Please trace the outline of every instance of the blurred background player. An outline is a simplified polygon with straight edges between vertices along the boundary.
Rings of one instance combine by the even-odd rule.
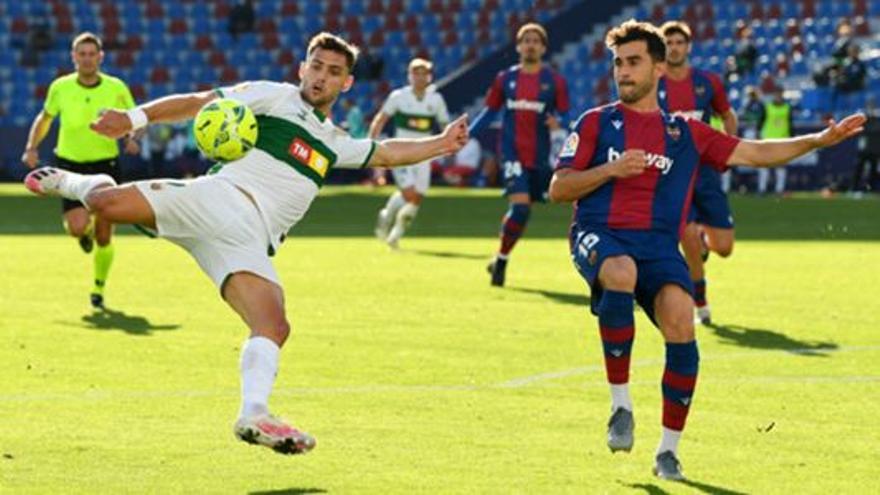
[[[763,118],[758,125],[761,135],[761,139],[784,138],[791,137],[793,126],[792,122],[793,116],[791,104],[784,99],[784,88],[778,87],[774,90],[772,100],[764,104],[764,111]],[[774,191],[777,195],[781,195],[785,192],[787,173],[784,167],[774,169]],[[757,190],[759,194],[766,194],[769,179],[770,171],[766,169],[759,169]]]
[[[54,163],[56,167],[84,174],[106,174],[119,179],[119,149],[116,140],[102,136],[89,129],[89,124],[106,109],[129,109],[135,106],[130,90],[122,80],[104,73],[100,69],[104,56],[101,39],[93,33],[85,32],[75,37],[72,43],[71,56],[76,72],[56,78],[49,87],[43,110],[34,118],[21,160],[31,169],[39,164],[38,147],[49,131],[54,118],[58,116],[60,120]],[[79,244],[85,253],[93,252],[95,240],[98,246],[94,251],[94,285],[90,294],[91,305],[98,310],[104,307],[103,297],[105,285],[114,257],[114,248],[111,242],[112,224],[99,217],[93,217],[78,200],[62,199],[64,225],[70,235],[79,239]],[[125,152],[136,155],[140,148],[134,139],[128,136],[125,140]]]
[[[765,118],[765,106],[760,96],[759,89],[755,86],[750,85],[744,88],[746,99],[741,108],[739,117],[739,121],[742,131],[742,137],[746,139],[760,139],[761,133],[761,127]],[[741,191],[745,191],[745,186],[742,175],[746,173],[756,172],[752,169],[739,169],[737,172],[737,179],[740,183],[739,187]]]
[[[680,226],[689,208],[688,202],[694,189],[694,175],[700,167],[711,166],[723,171],[731,163],[760,167],[782,166],[789,160],[819,148],[831,146],[860,132],[866,120],[863,115],[848,116],[838,124],[831,122],[826,130],[798,138],[767,141],[744,140],[718,131],[700,121],[664,112],[658,106],[657,88],[666,57],[662,32],[652,25],[631,20],[609,31],[606,43],[613,50],[614,78],[621,101],[589,110],[578,119],[564,146],[549,190],[554,202],[575,202],[575,213],[570,233],[571,254],[578,273],[587,281],[591,292],[591,311],[597,315],[613,409],[608,424],[608,446],[612,452],[632,450],[634,443],[633,405],[628,388],[631,349],[634,337],[634,301],[638,303],[663,335],[666,349],[665,368],[662,380],[662,436],[655,455],[654,474],[663,479],[684,480],[677,450],[693,398],[699,367],[699,354],[695,338],[693,287],[684,258],[678,249]]]
[[[523,233],[528,222],[532,201],[546,202],[547,189],[552,171],[549,165],[550,131],[564,127],[569,109],[569,98],[566,82],[560,74],[541,62],[548,45],[548,37],[544,27],[535,23],[527,23],[518,30],[516,37],[516,49],[521,61],[497,75],[485,98],[485,108],[478,114],[470,128],[470,134],[475,137],[501,113],[500,158],[505,190],[510,205],[502,220],[499,250],[488,268],[491,275],[491,285],[504,286],[507,262],[511,251]]]
[[[689,25],[679,21],[668,21],[660,28],[666,42],[666,74],[659,82],[658,95],[660,104],[663,109],[670,112],[679,112],[709,124],[713,112],[721,116],[725,133],[737,135],[737,117],[727,99],[722,81],[718,75],[692,67],[689,61],[692,37]],[[700,167],[697,171],[693,200],[681,243],[695,289],[694,293],[697,317],[702,323],[707,324],[712,320],[706,297],[706,284],[704,268],[705,257],[710,249],[725,258],[732,252],[734,240],[734,224],[727,197],[722,186],[721,173],[709,167]]]
[[[440,93],[431,85],[432,77],[432,63],[422,58],[414,58],[408,65],[408,77],[409,85],[392,91],[371,123],[369,130],[369,138],[377,139],[388,121],[393,119],[395,137],[410,138],[417,138],[429,136],[437,129],[442,128],[450,121],[445,101]],[[395,250],[406,229],[415,218],[421,203],[430,185],[431,175],[431,164],[429,160],[409,166],[396,168],[391,171],[398,190],[389,197],[384,208],[379,212],[375,232],[377,237],[386,243]]]

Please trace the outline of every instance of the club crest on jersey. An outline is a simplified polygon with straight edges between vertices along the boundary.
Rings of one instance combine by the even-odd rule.
[[[579,134],[576,132],[572,132],[567,138],[559,154],[559,158],[569,158],[573,157],[576,153],[579,143]]]
[[[653,153],[646,153],[645,155],[648,168],[656,168],[664,175],[668,174],[674,162],[674,160],[664,155]],[[612,147],[608,147],[607,162],[611,162],[621,158],[622,153]]]
[[[318,151],[313,149],[310,145],[300,138],[295,138],[288,149],[289,154],[295,158],[296,160],[312,169],[322,177],[326,174],[329,164],[329,160]]]
[[[677,125],[673,124],[668,124],[666,127],[666,131],[669,136],[672,140],[677,141],[681,136],[681,130]]]

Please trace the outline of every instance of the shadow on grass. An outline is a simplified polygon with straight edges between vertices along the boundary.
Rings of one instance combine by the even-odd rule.
[[[474,254],[454,252],[444,251],[420,250],[405,250],[407,251],[420,256],[429,256],[441,258],[465,259],[484,260],[489,260],[492,255],[484,254]]]
[[[177,324],[161,325],[154,325],[145,317],[137,315],[129,315],[121,311],[106,309],[103,311],[98,311],[84,316],[80,319],[87,324],[87,328],[98,330],[120,330],[133,335],[149,335],[154,331],[160,331],[175,330],[181,326]]]
[[[745,492],[741,492],[705,483],[689,480],[684,480],[676,483],[687,486],[708,494],[719,495],[746,495]],[[635,489],[641,490],[650,495],[668,495],[679,492],[679,490],[668,491],[653,483],[627,483],[619,482],[624,486]]]
[[[256,491],[250,492],[250,495],[299,495],[319,493],[327,493],[326,490],[319,488],[288,488],[286,489]]]
[[[574,293],[570,293],[541,289],[518,287],[510,287],[507,289],[514,291],[523,293],[540,295],[555,302],[562,304],[568,304],[580,306],[589,309],[590,303],[591,302],[590,297],[584,294]]]
[[[794,339],[782,333],[767,329],[751,328],[740,325],[732,324],[721,325],[717,324],[705,325],[714,332],[716,336],[720,338],[722,344],[731,344],[746,347],[769,350],[779,350],[807,356],[828,357],[829,353],[838,349],[839,345],[833,342],[824,341],[810,341]]]

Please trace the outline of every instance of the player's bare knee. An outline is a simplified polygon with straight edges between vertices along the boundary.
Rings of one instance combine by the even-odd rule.
[[[286,340],[289,336],[291,331],[291,327],[288,321],[283,318],[273,324],[271,330],[273,339],[279,346],[283,346]]]
[[[95,242],[101,247],[108,246],[106,245],[110,244],[112,235],[110,231],[105,232],[101,231],[95,231]]]
[[[714,246],[714,252],[721,257],[725,258],[730,256],[733,252],[734,243],[732,241],[728,242],[721,242],[718,246]]]
[[[86,229],[86,224],[80,225],[75,225],[71,223],[68,223],[66,230],[71,237],[79,238],[85,235]]]
[[[611,290],[626,291],[630,292],[634,290],[636,284],[637,272],[636,266],[634,262],[631,258],[623,256],[609,258],[604,261],[601,268],[599,277],[603,287]]]
[[[85,202],[92,213],[99,216],[106,217],[115,202],[115,196],[111,190],[106,188],[101,188],[90,191],[85,199]]]

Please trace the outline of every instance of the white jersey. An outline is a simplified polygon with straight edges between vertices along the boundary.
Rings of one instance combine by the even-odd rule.
[[[396,129],[395,136],[405,138],[418,138],[432,135],[435,125],[442,128],[450,121],[445,101],[441,94],[435,90],[434,86],[429,86],[422,98],[416,96],[411,86],[406,86],[391,92],[380,110],[392,119]]]
[[[277,248],[286,233],[303,215],[323,184],[324,179],[331,168],[360,168],[366,166],[377,144],[371,139],[353,139],[344,131],[335,126],[332,121],[301,98],[300,88],[293,84],[264,81],[252,81],[216,90],[219,95],[243,102],[255,113],[259,131],[255,147],[241,159],[227,163],[216,173],[216,177],[230,183],[249,194],[256,203],[270,238],[273,250]]]

